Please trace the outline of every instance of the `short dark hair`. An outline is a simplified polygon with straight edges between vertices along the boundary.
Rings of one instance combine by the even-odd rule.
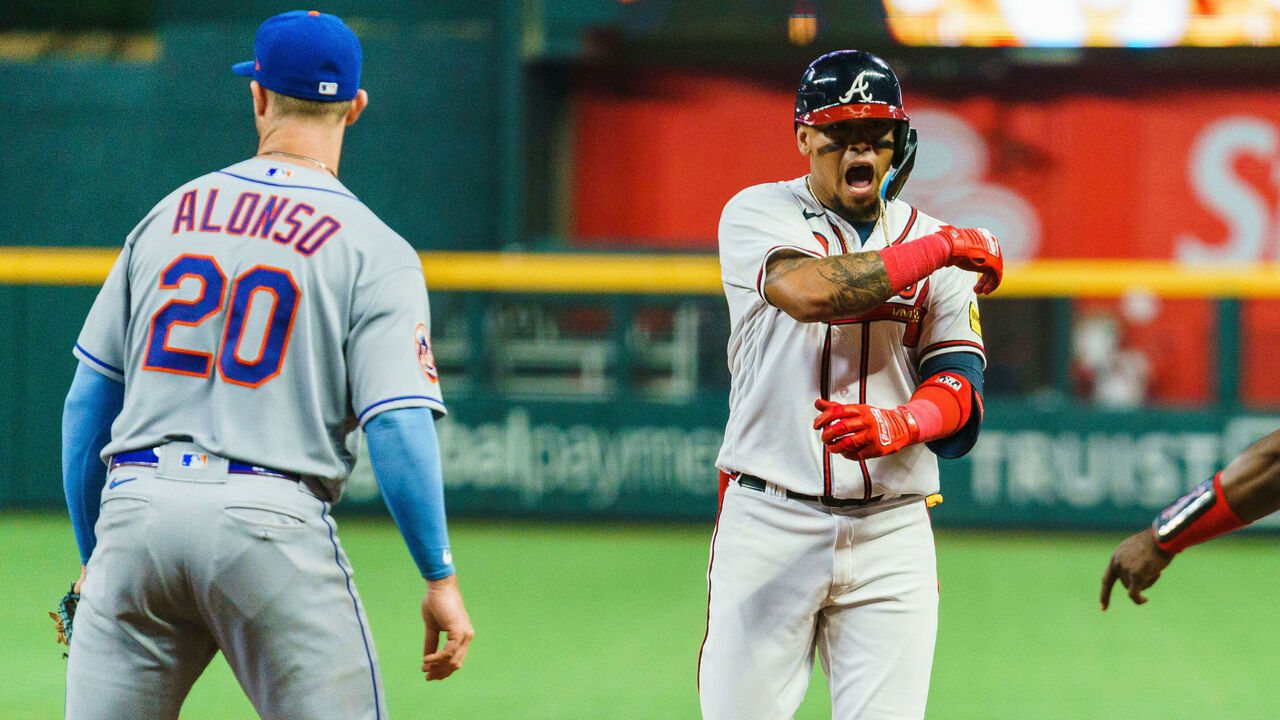
[[[278,115],[300,117],[306,119],[339,121],[348,114],[352,100],[328,102],[297,98],[268,90]]]

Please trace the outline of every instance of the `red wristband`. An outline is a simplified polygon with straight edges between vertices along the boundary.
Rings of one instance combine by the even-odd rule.
[[[903,242],[880,250],[891,288],[896,293],[923,279],[944,266],[949,258],[951,250],[949,241],[940,234],[935,233],[907,242]]]
[[[1157,545],[1167,552],[1175,554],[1193,545],[1202,543],[1245,525],[1229,507],[1221,489],[1221,472],[1205,482],[1164,509],[1154,520],[1152,529]]]
[[[912,400],[906,404],[898,407],[897,410],[916,425],[916,436],[912,442],[927,442],[942,436],[941,433],[944,422],[942,413],[938,405],[928,399],[915,398],[914,395]]]
[[[968,380],[956,373],[944,372],[931,377],[919,385],[910,402],[899,408],[913,415],[920,429],[920,442],[927,442],[952,435],[966,424],[972,411],[972,387]]]

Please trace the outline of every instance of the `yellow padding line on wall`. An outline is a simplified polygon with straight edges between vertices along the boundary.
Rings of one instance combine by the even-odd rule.
[[[720,268],[714,255],[454,252],[422,252],[421,257],[430,290],[578,294],[721,295]],[[1012,263],[1006,268],[1005,279],[994,297],[1115,297],[1131,292],[1147,292],[1169,298],[1280,298],[1280,264],[1256,264],[1192,266],[1160,261],[1116,260],[1042,260],[1030,263]],[[0,284],[95,286],[103,282],[119,250],[112,248],[68,248],[0,247]]]

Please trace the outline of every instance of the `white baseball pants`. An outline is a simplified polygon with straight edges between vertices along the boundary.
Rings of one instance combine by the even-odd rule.
[[[815,648],[829,679],[833,717],[842,720],[893,720],[924,717],[937,626],[938,588],[934,542],[924,498],[902,499],[867,507],[831,508],[739,486],[735,480],[728,486],[713,537],[708,573],[709,595],[707,631],[699,661],[699,689],[703,716],[708,720],[773,720],[792,717],[809,685]]]

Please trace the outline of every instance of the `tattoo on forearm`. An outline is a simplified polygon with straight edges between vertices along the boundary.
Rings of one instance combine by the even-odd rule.
[[[826,311],[832,319],[856,316],[879,306],[893,294],[882,260],[877,252],[863,252],[818,259],[797,254],[779,255],[770,261],[765,281],[766,294],[777,286],[792,284],[812,288],[813,295],[826,298]]]
[[[765,283],[766,289],[783,281],[783,279],[800,269],[811,258],[798,255],[785,255],[780,254],[769,263]]]
[[[817,272],[829,285],[830,302],[833,312],[840,317],[854,316],[870,310],[887,300],[893,294],[882,259],[877,252],[863,252],[827,258],[825,262],[813,263]]]

